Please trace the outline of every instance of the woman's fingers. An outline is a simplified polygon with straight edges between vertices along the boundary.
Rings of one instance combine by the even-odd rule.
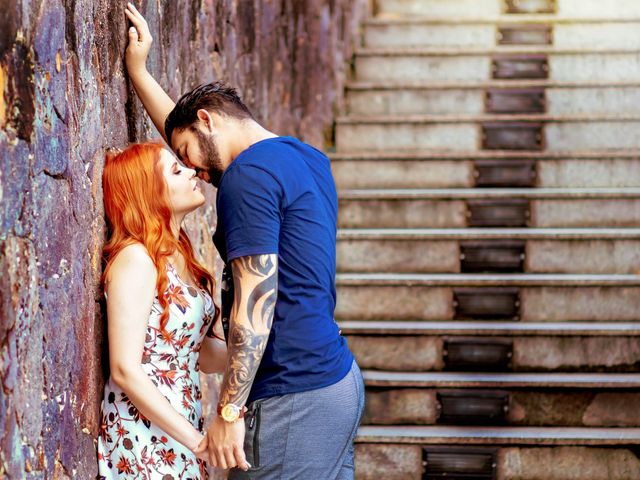
[[[135,27],[138,33],[138,41],[143,42],[150,38],[150,34],[147,23],[141,15],[136,11],[128,7],[124,10],[127,17]]]
[[[140,42],[144,41],[144,30],[145,30],[141,24],[140,20],[132,13],[128,10],[125,10],[125,14],[126,14],[128,18],[136,29],[138,33],[139,39]]]
[[[140,25],[139,21],[129,10],[125,10],[125,14],[127,17],[131,22],[136,29],[137,32],[140,32]]]
[[[209,455],[207,452],[204,452],[196,454],[196,457],[208,463],[209,464],[213,465],[213,464]]]
[[[201,441],[194,451],[195,453],[199,453],[206,452],[208,449],[208,436],[204,435]]]
[[[127,8],[132,12],[132,13],[140,22],[146,26],[146,20],[142,15],[136,8],[132,3],[129,3]]]

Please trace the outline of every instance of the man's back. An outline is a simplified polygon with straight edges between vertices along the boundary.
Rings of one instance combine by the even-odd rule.
[[[335,293],[337,196],[328,158],[316,149],[291,137],[277,137],[256,143],[239,155],[225,172],[221,180],[218,196],[218,227],[214,240],[226,264],[241,256],[278,253],[278,296],[270,338],[248,400],[316,389],[336,383],[349,372],[353,359],[333,319],[336,297]]]

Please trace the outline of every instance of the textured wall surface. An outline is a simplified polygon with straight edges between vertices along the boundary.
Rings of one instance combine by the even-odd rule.
[[[90,0],[0,0],[0,216],[0,478],[93,478],[96,472],[95,446],[105,369],[105,324],[100,301],[101,248],[105,237],[100,179],[105,148],[158,136],[127,83],[123,66],[126,32],[124,1]],[[326,147],[331,137],[332,116],[340,105],[340,96],[353,44],[366,1],[330,0],[147,0],[135,2],[148,20],[155,40],[148,67],[173,98],[201,82],[222,78],[237,86],[261,122],[278,134],[294,134],[313,144]],[[190,228],[203,255],[212,266],[215,257],[208,239],[216,217],[210,205],[190,220]]]

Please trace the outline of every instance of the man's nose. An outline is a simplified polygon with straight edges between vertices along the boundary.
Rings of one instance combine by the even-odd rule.
[[[208,183],[210,181],[210,177],[207,171],[203,169],[199,169],[197,173],[198,178]]]

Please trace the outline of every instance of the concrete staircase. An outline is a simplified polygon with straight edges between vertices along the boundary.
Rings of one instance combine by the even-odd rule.
[[[640,479],[640,136],[640,0],[376,0],[374,16],[364,24],[362,48],[356,53],[354,78],[347,88],[347,111],[336,123],[336,151],[331,161],[340,199],[336,317],[364,371],[368,403],[356,447],[357,479],[600,480]]]

